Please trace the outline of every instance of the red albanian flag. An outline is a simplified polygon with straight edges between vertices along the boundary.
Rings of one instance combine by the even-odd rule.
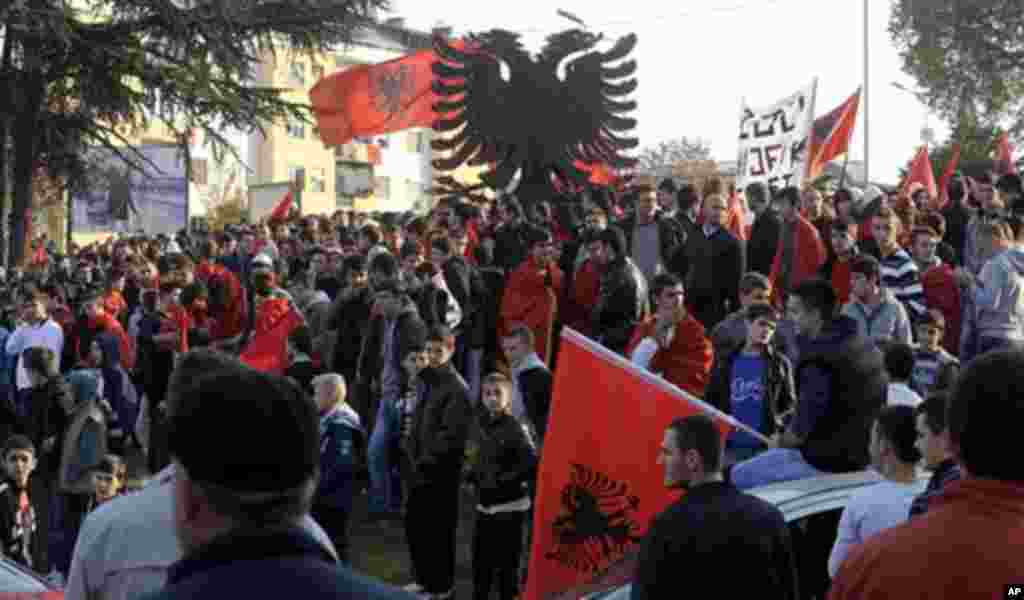
[[[558,368],[555,372],[550,415],[539,472],[526,600],[547,600],[587,585],[635,554],[651,520],[679,496],[664,487],[662,468],[655,464],[666,428],[676,418],[705,413],[718,423],[724,441],[736,422],[728,416],[567,327],[562,330]]]
[[[417,127],[431,127],[437,116],[432,107],[439,99],[432,89],[433,75],[432,66],[438,59],[433,49],[425,49],[387,62],[354,66],[321,79],[310,91],[309,97],[322,141],[327,146],[346,144],[357,137],[369,137]],[[452,44],[455,48],[465,49],[464,41],[457,41]]]
[[[263,301],[258,307],[253,334],[248,344],[240,356],[240,361],[257,370],[279,375],[283,373],[288,364],[287,341],[292,331],[303,323],[303,318],[292,306],[287,298],[271,298]]]

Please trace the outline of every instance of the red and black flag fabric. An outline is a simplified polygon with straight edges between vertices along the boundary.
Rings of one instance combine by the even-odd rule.
[[[679,496],[664,486],[662,470],[656,463],[665,430],[675,418],[705,413],[716,421],[724,438],[737,425],[734,419],[567,327],[562,329],[559,363],[554,378],[551,407],[538,478],[531,554],[525,596],[526,600],[549,600],[568,596],[579,597],[575,592],[598,579],[615,583],[605,576],[635,554],[651,520]]]
[[[839,106],[828,113],[815,119],[812,130],[811,148],[807,168],[807,179],[813,179],[820,176],[828,162],[848,152],[858,112],[861,90],[859,89]]]

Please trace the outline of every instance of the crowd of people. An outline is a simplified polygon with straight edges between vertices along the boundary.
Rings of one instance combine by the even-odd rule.
[[[8,502],[0,505],[0,539],[5,555],[42,573],[67,576],[70,598],[126,598],[164,588],[163,597],[231,594],[229,572],[244,590],[300,589],[317,598],[316,583],[337,574],[319,563],[350,560],[349,522],[356,496],[366,493],[369,521],[403,526],[412,566],[405,592],[429,598],[453,597],[459,503],[468,487],[476,510],[472,552],[474,598],[518,596],[527,561],[537,468],[546,435],[561,327],[572,328],[738,420],[745,427],[714,443],[713,426],[698,419],[672,424],[660,456],[670,486],[715,484],[655,521],[641,554],[635,595],[657,596],[682,582],[671,556],[695,551],[682,527],[709,532],[691,510],[754,515],[745,522],[774,540],[764,550],[790,544],[773,507],[752,503],[743,491],[769,483],[874,468],[881,482],[846,509],[828,567],[842,581],[838,597],[866,597],[872,567],[856,552],[873,536],[951,497],[1014,492],[1013,487],[976,490],[958,482],[968,431],[975,447],[999,443],[967,426],[966,413],[952,417],[955,385],[1003,385],[959,378],[960,365],[978,357],[975,376],[1014,358],[1024,342],[1024,265],[1020,178],[1011,174],[995,179],[955,177],[942,200],[913,187],[909,198],[877,189],[820,191],[750,184],[740,194],[716,178],[698,184],[669,180],[620,192],[598,189],[525,203],[513,196],[440,201],[427,215],[344,212],[167,236],[125,235],[59,255],[42,247],[28,266],[7,273],[6,326],[0,330],[0,425]],[[789,598],[798,581],[784,573],[788,560],[777,556],[761,565],[775,574],[759,581]],[[143,455],[150,482],[123,498],[128,455]],[[970,475],[1016,482],[1011,469],[986,471],[987,450],[977,450]],[[924,496],[908,493],[922,459],[935,473]],[[399,593],[354,576],[346,584],[366,595]],[[288,565],[284,548],[296,555],[295,573],[275,583],[267,578]],[[231,562],[239,556],[272,563],[267,572]],[[1003,417],[1018,415],[1017,400],[1007,398]]]

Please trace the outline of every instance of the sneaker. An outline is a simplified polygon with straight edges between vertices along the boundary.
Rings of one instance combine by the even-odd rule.
[[[418,594],[424,591],[424,587],[418,583],[414,582],[403,586],[402,590],[411,593]]]

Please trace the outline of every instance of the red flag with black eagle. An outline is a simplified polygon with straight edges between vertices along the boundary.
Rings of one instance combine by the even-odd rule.
[[[656,462],[666,428],[676,418],[705,413],[717,422],[724,439],[735,426],[734,419],[567,327],[562,330],[558,367],[555,371],[550,414],[538,478],[526,600],[578,597],[584,592],[627,581],[633,572],[629,567],[652,518],[677,499],[678,494],[665,488],[661,469]]]
[[[358,137],[374,136],[417,127],[431,127],[437,116],[432,107],[439,99],[432,89],[433,77],[432,66],[438,59],[433,49],[425,49],[396,59],[376,64],[357,65],[327,76],[316,83],[309,93],[310,100],[321,139],[326,146],[342,145]],[[459,49],[465,49],[464,41],[456,40],[451,45]]]
[[[257,313],[251,338],[240,356],[240,361],[255,369],[279,375],[288,367],[287,341],[293,330],[303,323],[303,319],[287,298],[269,298],[261,302],[256,309]]]

